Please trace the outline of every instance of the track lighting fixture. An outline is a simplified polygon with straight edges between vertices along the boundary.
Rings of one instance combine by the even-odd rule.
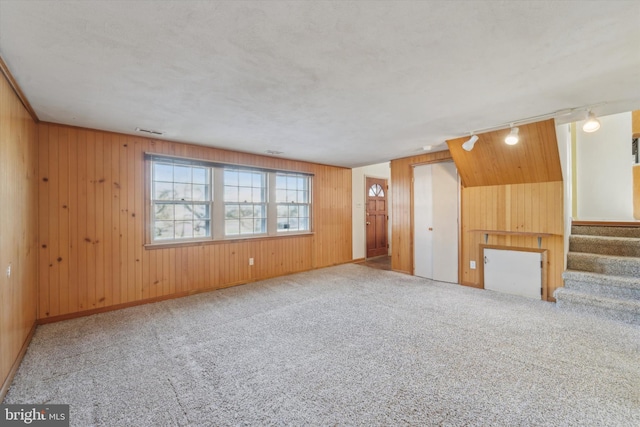
[[[587,116],[585,123],[583,125],[583,131],[589,133],[597,131],[600,127],[601,126],[600,122],[595,115],[591,110],[589,110]]]
[[[509,145],[514,145],[518,143],[519,139],[518,133],[520,128],[511,126],[511,130],[510,132],[505,139],[505,143]]]
[[[478,140],[479,139],[477,135],[473,134],[472,135],[469,140],[462,144],[462,148],[466,151],[471,151]]]

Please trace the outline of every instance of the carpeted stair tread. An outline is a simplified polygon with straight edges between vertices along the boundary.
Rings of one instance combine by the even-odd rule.
[[[572,235],[570,238],[570,246],[569,248],[571,252],[592,253],[607,255],[635,257],[640,257],[640,238],[630,237],[604,236],[580,235]]]
[[[589,292],[599,295],[636,300],[640,301],[640,278],[633,277],[617,276],[574,270],[568,270],[563,273],[564,285],[567,289]]]
[[[574,270],[586,271],[603,274],[619,276],[640,277],[640,258],[586,253],[574,252],[569,252],[567,258],[567,269]]]
[[[622,298],[612,298],[562,287],[557,289],[554,293],[559,308],[563,308],[584,313],[589,313],[633,324],[640,324],[640,301],[631,300]]]
[[[604,226],[593,226],[573,225],[571,233],[573,235],[593,235],[602,236],[621,237],[640,238],[640,223],[638,227],[626,227]]]

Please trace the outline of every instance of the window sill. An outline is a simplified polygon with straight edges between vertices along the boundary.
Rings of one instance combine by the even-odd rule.
[[[314,232],[303,232],[299,233],[291,233],[267,236],[256,236],[237,238],[237,237],[218,240],[207,239],[201,240],[194,240],[175,242],[175,241],[163,243],[158,242],[145,244],[144,247],[147,250],[164,249],[186,247],[201,246],[234,243],[239,243],[249,241],[260,241],[273,240],[285,238],[304,237],[309,237],[314,235]]]

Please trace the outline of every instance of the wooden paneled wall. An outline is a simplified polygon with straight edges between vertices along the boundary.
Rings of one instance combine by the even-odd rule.
[[[413,195],[412,190],[413,166],[416,165],[451,160],[450,151],[443,151],[398,159],[391,161],[391,175],[392,213],[391,217],[392,225],[392,269],[396,271],[413,274],[413,230],[412,211]]]
[[[78,313],[134,304],[146,300],[167,298],[352,261],[351,169],[347,169],[171,142],[51,124],[41,123],[39,127],[39,244],[39,318],[44,321]],[[315,174],[313,182],[314,203],[313,207],[314,235],[229,241],[168,248],[144,248],[145,201],[145,152],[150,152],[261,167],[309,172]],[[255,265],[249,266],[249,257],[255,258]]]
[[[480,244],[485,244],[484,233],[470,230],[494,230],[512,232],[548,233],[553,235],[541,238],[541,249],[548,249],[547,262],[547,288],[545,293],[550,301],[554,290],[563,285],[561,274],[564,268],[563,205],[563,181],[552,182],[489,186],[463,188],[461,200],[462,226],[461,240],[462,246],[462,269],[461,284],[477,286],[482,282],[477,269],[470,269],[470,261],[483,262],[480,252]],[[488,234],[488,244],[524,248],[538,248],[538,238],[533,236],[511,235],[496,235]]]
[[[21,352],[28,341],[36,320],[37,262],[37,154],[36,141],[37,125],[23,105],[4,75],[0,72],[0,386],[0,401],[8,386],[9,378],[21,357]],[[9,278],[7,269],[11,265],[11,273]]]

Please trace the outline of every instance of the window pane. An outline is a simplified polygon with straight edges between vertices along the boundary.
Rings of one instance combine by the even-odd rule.
[[[277,208],[277,217],[281,218],[285,217],[284,218],[288,217],[288,206],[284,205],[278,205]]]
[[[286,189],[286,176],[278,174],[276,177],[276,188],[279,189]]]
[[[309,206],[307,205],[302,205],[298,206],[298,216],[301,217],[308,217],[309,215]]]
[[[157,220],[174,220],[174,204],[154,204],[154,218]]]
[[[192,168],[187,166],[179,166],[175,165],[174,168],[174,182],[188,183],[192,183],[192,176],[191,172]]]
[[[196,204],[198,205],[193,205],[193,215],[194,219],[208,219],[210,218],[209,205],[201,204]]]
[[[253,218],[253,206],[251,205],[242,205],[240,208],[240,214],[241,218]]]
[[[194,235],[194,237],[206,237],[210,235],[210,221],[206,220],[208,221],[196,221],[195,220],[193,229]]]
[[[242,202],[247,203],[252,201],[252,193],[251,188],[247,187],[239,187],[238,190],[239,194],[238,195],[238,201]]]
[[[287,197],[286,201],[291,203],[295,203],[297,200],[297,193],[296,191],[288,190],[287,193]]]
[[[255,219],[254,222],[254,232],[257,233],[265,233],[266,231],[266,219]]]
[[[280,190],[276,190],[276,202],[281,203],[286,202],[287,191],[286,190],[278,189]]]
[[[193,219],[193,210],[192,205],[182,204],[176,204],[175,207],[175,219],[178,220],[189,220]]]
[[[196,184],[208,184],[208,177],[207,179],[208,173],[207,175],[208,170],[204,168],[195,168],[195,166],[192,170],[193,177],[193,181],[192,182]]]
[[[225,207],[225,218],[229,219],[234,218],[239,218],[239,205],[228,205],[226,206]]]
[[[175,234],[176,238],[193,238],[193,225],[191,221],[175,221]]]
[[[227,202],[236,202],[239,200],[238,197],[238,189],[237,187],[225,186],[224,189],[224,201]]]
[[[174,200],[173,184],[169,182],[155,182],[154,187],[153,198],[156,200]]]
[[[155,221],[154,226],[154,239],[159,240],[174,239],[174,225],[173,221]]]
[[[309,230],[309,219],[307,218],[300,218],[299,221],[299,230]]]
[[[237,186],[238,184],[238,172],[234,170],[225,170],[224,173],[224,185]]]
[[[195,184],[193,185],[192,186],[192,200],[197,201],[205,201],[209,200],[208,187],[209,186],[199,184]]]
[[[253,219],[241,219],[240,222],[240,234],[252,234],[254,233],[253,228]]]
[[[265,206],[263,205],[254,205],[253,208],[253,216],[256,218],[264,218],[266,217],[265,212]]]
[[[286,218],[278,218],[277,223],[277,227],[279,231],[283,231],[288,229],[289,228],[288,219]]]
[[[237,220],[226,220],[225,223],[225,234],[228,235],[235,235],[239,234],[239,221]]]
[[[251,187],[252,185],[252,173],[248,172],[240,171],[238,173],[238,185],[246,187]]]
[[[191,184],[176,183],[174,186],[175,196],[175,200],[183,200],[187,201],[192,199],[192,188]]]
[[[265,192],[263,188],[253,188],[252,191],[252,201],[255,202],[261,203],[266,201],[264,195],[265,197]]]
[[[173,182],[173,166],[169,164],[155,163],[153,171],[153,179],[156,181],[160,181]]]
[[[309,192],[307,191],[300,191],[298,195],[299,199],[298,200],[299,203],[309,203]]]

